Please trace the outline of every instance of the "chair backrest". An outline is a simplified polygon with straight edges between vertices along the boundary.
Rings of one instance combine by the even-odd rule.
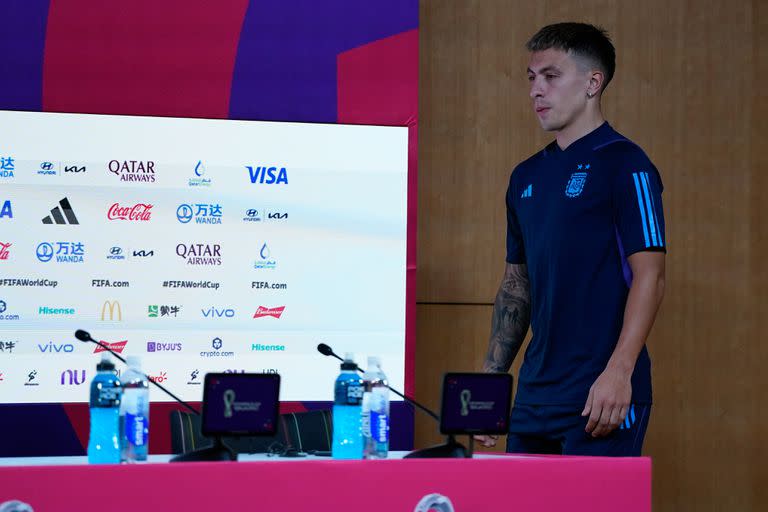
[[[332,415],[330,409],[302,412],[281,414],[275,436],[225,437],[224,441],[237,453],[263,453],[293,448],[302,451],[330,451],[332,436]],[[171,438],[171,450],[174,454],[190,452],[211,445],[212,441],[201,434],[201,417],[187,412],[177,410],[170,413]]]

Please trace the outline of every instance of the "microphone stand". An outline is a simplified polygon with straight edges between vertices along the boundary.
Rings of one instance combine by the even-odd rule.
[[[474,440],[470,435],[469,450],[459,443],[458,443],[453,435],[448,435],[446,443],[410,452],[403,458],[471,458],[473,450]],[[419,403],[388,385],[387,386],[391,391],[402,398],[408,403],[418,408],[439,423],[440,419],[438,415]],[[343,362],[345,360],[339,356],[327,344],[319,344],[317,348],[320,353],[327,356],[331,356]],[[363,373],[365,372],[357,365],[355,365],[358,372]]]
[[[214,437],[212,446],[177,455],[171,458],[170,462],[214,461],[232,461],[237,460],[237,454],[228,446],[223,441],[220,437]],[[91,342],[101,347],[122,362],[127,365],[127,361],[123,357],[113,350],[107,345],[94,339],[87,331],[81,330],[75,331],[75,337],[82,342]],[[173,393],[160,384],[153,380],[146,374],[142,372],[142,374],[147,380],[184,407],[196,416],[202,415],[199,411],[186,402],[182,400]]]

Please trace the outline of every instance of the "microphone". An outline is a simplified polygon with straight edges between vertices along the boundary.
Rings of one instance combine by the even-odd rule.
[[[402,398],[408,403],[418,408],[438,422],[440,421],[439,416],[429,409],[419,403],[415,400],[407,396],[388,385],[387,386],[393,393]],[[322,354],[326,356],[331,356],[343,362],[345,360],[337,355],[330,346],[324,343],[319,343],[316,349]],[[357,365],[355,365],[358,372],[363,373],[365,372]]]
[[[91,342],[100,346],[125,364],[127,364],[126,360],[107,345],[94,339],[87,331],[79,329],[75,333],[75,338],[82,342]],[[142,373],[142,375],[146,377],[149,382],[153,384],[177,402],[196,415],[200,415],[199,411],[181,399],[164,387],[150,378],[147,374]]]

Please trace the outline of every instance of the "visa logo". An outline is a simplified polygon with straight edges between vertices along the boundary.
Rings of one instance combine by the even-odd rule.
[[[223,318],[221,317],[231,318],[235,316],[235,311],[232,309],[219,309],[212,307],[208,309],[201,309],[202,314],[206,318]]]
[[[277,167],[257,166],[259,167],[245,166],[249,170],[250,180],[252,184],[288,184],[288,180],[287,171],[285,167],[278,169]]]
[[[10,200],[5,200],[0,208],[0,218],[6,217],[13,218],[12,206]]]

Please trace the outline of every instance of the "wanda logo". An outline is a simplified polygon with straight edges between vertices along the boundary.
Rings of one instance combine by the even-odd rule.
[[[109,220],[149,221],[151,216],[153,205],[151,204],[139,203],[132,206],[121,206],[117,203],[114,203],[109,209],[107,215]]]

